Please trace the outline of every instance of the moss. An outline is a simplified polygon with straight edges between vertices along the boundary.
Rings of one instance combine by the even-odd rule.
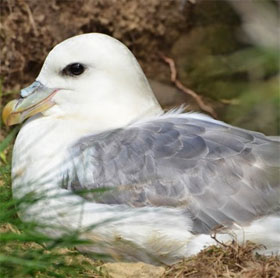
[[[237,25],[240,23],[240,19],[238,15],[232,7],[225,1],[200,1],[194,8],[193,14],[194,14],[193,18],[193,22],[194,26],[208,26],[208,25],[213,23],[213,21],[221,23],[227,25]]]
[[[237,105],[231,105],[225,108],[222,112],[226,121],[238,126],[248,129],[259,131],[267,134],[274,135],[280,134],[280,117],[279,113],[280,109],[279,81],[278,77],[261,82],[257,82],[253,84],[246,90],[242,91],[240,96],[237,100],[239,104]]]

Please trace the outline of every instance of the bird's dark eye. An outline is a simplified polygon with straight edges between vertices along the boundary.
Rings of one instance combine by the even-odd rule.
[[[72,64],[71,64],[65,67],[62,72],[64,73],[62,74],[69,75],[80,75],[85,71],[85,67],[80,63],[74,63]]]

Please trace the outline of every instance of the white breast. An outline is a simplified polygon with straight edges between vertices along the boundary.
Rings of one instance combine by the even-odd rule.
[[[39,184],[45,183],[46,179],[55,179],[64,156],[66,149],[65,139],[67,138],[63,130],[59,130],[59,127],[52,122],[45,118],[42,118],[33,120],[25,124],[20,131],[16,140],[13,152],[12,172],[13,184],[13,191],[16,196],[19,197],[33,190],[39,190]]]

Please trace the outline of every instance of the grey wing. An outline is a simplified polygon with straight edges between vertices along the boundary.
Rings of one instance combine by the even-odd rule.
[[[96,202],[111,204],[126,204],[133,207],[150,206],[157,206],[178,207],[193,218],[193,233],[206,233],[220,226],[229,226],[234,223],[242,224],[247,223],[261,216],[272,213],[280,213],[280,189],[279,176],[280,154],[280,143],[267,137],[262,134],[236,128],[213,121],[202,120],[180,116],[173,116],[140,124],[136,124],[120,129],[86,137],[79,141],[71,150],[73,165],[71,170],[74,176],[66,186],[70,189],[76,191],[83,189],[88,190],[99,188],[107,188],[102,194],[87,194],[87,198],[91,198]]]

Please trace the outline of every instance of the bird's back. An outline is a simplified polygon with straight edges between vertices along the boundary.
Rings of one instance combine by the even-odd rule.
[[[112,204],[123,204],[133,207],[175,207],[181,210],[192,219],[192,230],[194,234],[208,233],[220,227],[228,228],[234,224],[246,225],[263,216],[273,214],[279,214],[280,206],[280,186],[279,182],[280,144],[275,140],[267,137],[260,133],[248,131],[230,126],[217,121],[194,118],[185,114],[167,116],[144,122],[136,123],[121,129],[117,129],[83,138],[71,149],[75,174],[75,179],[64,186],[74,191],[107,188],[102,194],[86,194],[87,198],[99,203]]]

